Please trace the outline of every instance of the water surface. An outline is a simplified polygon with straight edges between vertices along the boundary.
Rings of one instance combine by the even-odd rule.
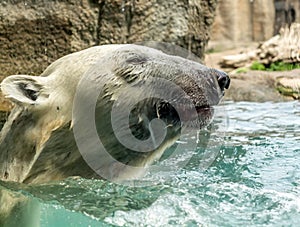
[[[35,221],[42,226],[158,226],[238,226],[242,225],[251,226],[298,226],[300,222],[300,102],[272,103],[256,103],[242,102],[236,103],[226,102],[220,109],[222,114],[216,117],[213,126],[219,133],[210,136],[210,141],[205,149],[200,146],[189,163],[183,168],[170,173],[171,178],[146,187],[130,187],[116,184],[101,180],[89,180],[78,178],[70,178],[65,181],[33,186],[21,185],[1,182],[0,186],[3,190],[10,191],[17,196],[21,195],[30,200],[32,204],[25,216],[35,216]],[[203,165],[203,154],[214,157]]]

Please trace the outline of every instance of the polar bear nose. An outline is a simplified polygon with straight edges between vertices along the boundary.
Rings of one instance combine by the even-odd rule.
[[[216,73],[218,83],[222,91],[225,89],[228,89],[230,84],[230,79],[228,75],[224,72],[223,71],[215,70],[217,71],[217,75]]]

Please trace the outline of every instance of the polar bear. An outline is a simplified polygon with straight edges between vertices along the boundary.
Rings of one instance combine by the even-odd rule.
[[[112,44],[94,47],[64,56],[51,64],[40,76],[18,75],[8,76],[1,84],[1,89],[4,95],[13,102],[15,106],[3,128],[0,135],[0,179],[26,183],[37,183],[63,179],[70,176],[80,176],[88,178],[101,177],[101,172],[111,180],[128,179],[138,177],[142,174],[139,167],[143,168],[149,166],[160,158],[168,147],[175,143],[184,128],[194,127],[203,128],[209,124],[213,116],[213,107],[219,103],[230,82],[228,75],[221,71],[209,68],[199,63],[176,56],[167,55],[160,51],[148,47],[131,44]],[[91,140],[90,128],[96,131],[101,141],[101,146]],[[82,154],[81,149],[96,152],[94,157],[92,152],[87,160]],[[105,155],[97,156],[97,151],[101,152],[105,148]]]

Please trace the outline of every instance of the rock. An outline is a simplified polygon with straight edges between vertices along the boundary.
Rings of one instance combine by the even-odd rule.
[[[6,76],[14,74],[31,74],[38,75],[52,62],[58,58],[71,52],[86,48],[96,44],[96,35],[98,15],[98,9],[87,1],[78,1],[74,0],[66,1],[54,1],[33,0],[29,1],[14,1],[0,2],[0,48],[1,52],[0,57],[0,61],[1,75]]]
[[[267,39],[268,39],[274,35],[275,13],[275,9],[274,0],[253,0],[251,1],[247,1],[250,5],[250,10],[252,13],[252,15],[250,14],[252,25],[251,23],[253,41],[263,41]]]
[[[275,11],[274,0],[257,0],[251,1],[229,0],[220,0],[216,10],[216,17],[212,27],[212,33],[211,39],[212,43],[218,43],[215,45],[222,45],[222,43],[226,43],[229,45],[233,45],[237,43],[243,43],[253,41],[262,41],[268,39],[273,36],[274,27],[275,21]]]
[[[275,0],[276,19],[275,28],[275,33],[273,34],[277,34],[283,26],[290,25],[295,22],[300,22],[300,4],[299,0]]]
[[[294,70],[281,72],[252,71],[248,72],[239,74],[231,75],[231,85],[229,89],[225,94],[224,100],[241,101],[251,101],[260,102],[273,101],[275,102],[292,100],[299,99],[300,95],[299,91],[300,85],[300,72],[299,68]],[[290,92],[283,92],[284,90]]]
[[[289,96],[295,99],[300,99],[300,76],[295,76],[291,77],[281,77],[277,79],[276,83],[276,87],[278,91],[282,94],[286,96]]]
[[[211,40],[209,44],[209,48],[220,50],[223,50],[235,47],[240,47],[251,42],[264,41],[279,33],[279,32],[282,27],[289,26],[293,23],[300,23],[300,4],[299,0],[245,0],[241,1],[237,0],[220,0],[217,7],[215,20],[212,27]]]

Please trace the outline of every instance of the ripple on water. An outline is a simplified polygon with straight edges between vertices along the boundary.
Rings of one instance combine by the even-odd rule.
[[[243,225],[252,226],[298,226],[300,221],[300,102],[270,103],[228,102],[218,109],[214,127],[219,130],[218,136],[213,135],[205,152],[200,146],[188,166],[183,169],[176,170],[169,181],[144,188],[132,188],[99,180],[88,180],[77,178],[68,179],[62,182],[32,186],[17,186],[1,182],[1,186],[13,191],[21,192],[25,195],[34,198],[38,198],[42,206],[40,219],[42,226],[65,226],[69,223],[79,223],[83,226],[104,226],[108,225],[119,226],[235,226]],[[207,154],[215,154],[214,159],[207,168],[202,168],[203,152]]]

